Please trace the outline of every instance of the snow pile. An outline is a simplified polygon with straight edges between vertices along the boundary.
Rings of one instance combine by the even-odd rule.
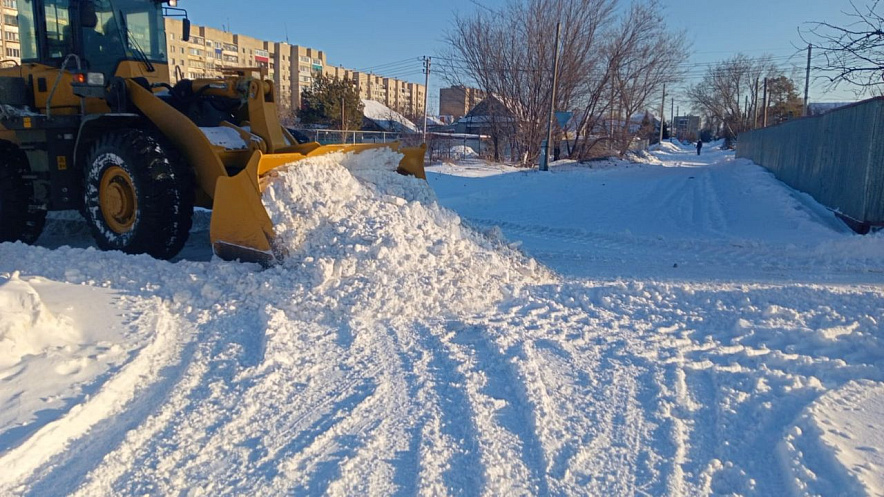
[[[459,145],[450,148],[449,155],[451,156],[463,158],[477,158],[478,154],[471,147],[464,145]]]
[[[679,153],[684,150],[678,145],[669,141],[663,141],[656,145],[651,147],[652,150],[668,152],[673,153]]]
[[[373,100],[362,99],[363,109],[363,115],[367,118],[386,130],[398,132],[405,131],[417,132],[419,129],[415,124],[401,114],[393,110],[381,103]]]
[[[283,170],[264,192],[264,202],[274,224],[277,250],[283,252],[283,266],[301,277],[309,274],[310,291],[327,292],[339,300],[342,295],[368,295],[388,301],[384,309],[391,315],[447,314],[485,307],[514,294],[523,286],[551,280],[549,274],[534,262],[463,226],[458,215],[439,206],[432,191],[425,181],[395,173],[401,155],[386,148],[354,154],[334,154],[303,160]]]
[[[94,381],[127,357],[128,352],[138,347],[142,340],[140,335],[124,336],[121,323],[110,309],[114,293],[108,290],[52,282],[38,278],[24,279],[15,271],[6,280],[0,279],[0,377],[0,465],[6,470],[0,473],[0,494],[6,482],[5,477],[23,468],[19,461],[37,461],[45,451],[39,450],[19,458],[8,458],[18,444],[40,439],[49,444],[63,447],[65,435],[58,431],[47,437],[39,436],[41,429],[48,425],[60,425],[59,421],[73,405],[79,405],[93,389]],[[18,258],[19,265],[24,265],[24,258]],[[49,262],[50,267],[62,264]],[[137,379],[144,381],[140,371]],[[100,416],[90,422],[98,422]]]
[[[223,147],[230,150],[245,150],[248,146],[240,134],[235,129],[223,126],[217,127],[200,127],[200,129],[213,146],[214,145]]]
[[[881,449],[884,445],[884,383],[865,380],[850,382],[840,388],[828,392],[811,405],[788,432],[779,449],[783,465],[791,471],[794,494],[884,495],[884,453]]]
[[[0,309],[4,309],[0,316],[0,374],[6,369],[21,362],[26,356],[45,353],[54,348],[63,348],[77,343],[83,338],[73,327],[70,321],[62,317],[56,317],[45,306],[36,290],[27,283],[21,280],[18,273],[14,273],[10,279],[0,285]]]

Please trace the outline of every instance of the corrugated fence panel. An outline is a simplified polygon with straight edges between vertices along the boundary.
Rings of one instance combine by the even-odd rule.
[[[778,125],[741,134],[737,142],[737,157],[747,158],[771,171],[777,178],[795,189],[808,193],[821,203],[858,221],[874,224],[884,223],[884,96],[835,110],[821,116],[798,119]]]

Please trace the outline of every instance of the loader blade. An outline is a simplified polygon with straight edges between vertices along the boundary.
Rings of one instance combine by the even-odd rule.
[[[282,153],[263,154],[259,151],[254,152],[245,168],[233,177],[219,177],[216,182],[213,201],[213,211],[210,223],[210,237],[214,253],[223,259],[256,262],[265,266],[271,266],[276,260],[272,244],[274,233],[272,222],[261,200],[267,173],[279,167],[308,158],[339,152],[344,153],[350,152],[357,153],[370,149],[389,148],[404,155],[396,170],[401,174],[413,175],[425,180],[424,163],[425,145],[412,148],[400,147],[398,143],[380,144],[330,145],[301,148],[304,153],[282,151]]]
[[[240,260],[268,265],[272,263],[274,258],[270,242],[274,235],[272,223],[262,203],[258,180],[258,168],[261,158],[260,151],[251,157],[247,167],[233,177],[221,177],[217,180],[214,193],[213,210],[210,223],[210,237],[214,253],[225,260]]]

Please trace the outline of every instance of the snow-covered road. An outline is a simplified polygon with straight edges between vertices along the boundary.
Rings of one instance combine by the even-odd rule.
[[[432,167],[429,182],[440,202],[421,182],[384,172],[397,158],[381,152],[306,162],[284,174],[264,197],[289,254],[286,263],[262,272],[251,266],[206,259],[205,222],[198,222],[183,259],[173,263],[92,250],[80,220],[57,217],[38,247],[0,243],[0,495],[168,495],[190,490],[192,495],[686,495],[881,494],[884,490],[884,348],[884,236],[855,237],[810,198],[789,190],[762,169],[716,149],[699,156],[672,146],[642,163],[559,164],[546,174],[472,162]],[[47,338],[23,344],[28,331]]]

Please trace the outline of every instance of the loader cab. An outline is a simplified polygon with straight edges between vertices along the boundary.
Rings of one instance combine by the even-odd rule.
[[[70,54],[75,54],[79,60],[79,68],[76,59],[69,60],[64,69],[103,73],[106,81],[115,75],[130,77],[142,76],[154,81],[167,80],[167,75],[158,75],[158,64],[165,70],[167,55],[162,2],[151,0],[18,0],[22,64],[35,63],[60,69]]]

